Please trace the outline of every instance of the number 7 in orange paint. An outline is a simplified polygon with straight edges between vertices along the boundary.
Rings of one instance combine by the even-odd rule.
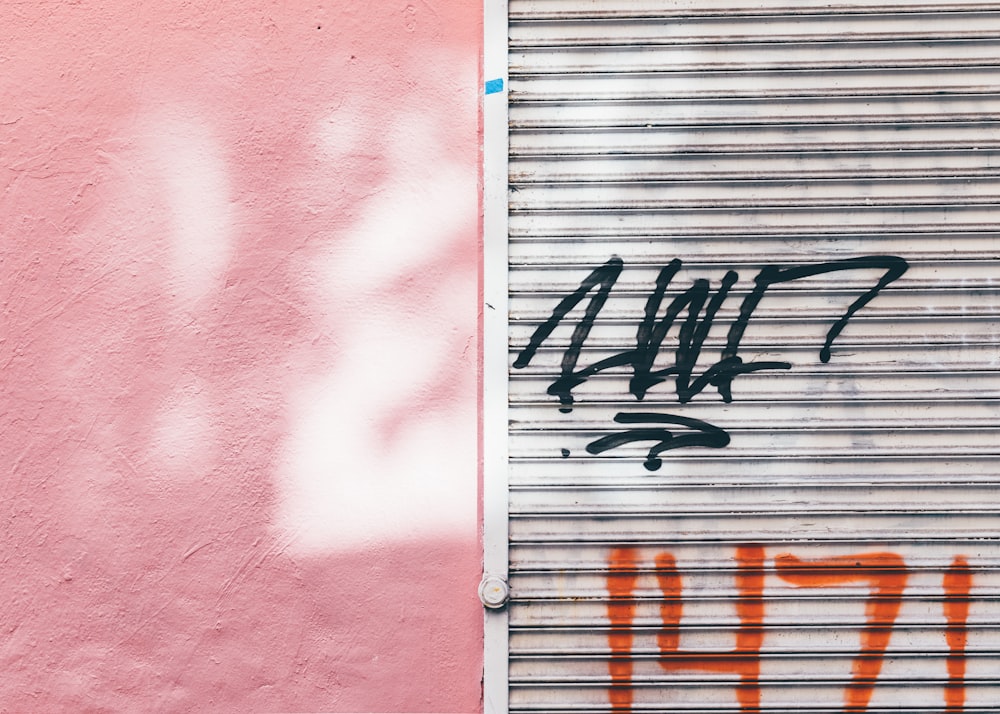
[[[892,553],[869,553],[857,555],[805,561],[790,554],[782,554],[774,557],[778,576],[799,587],[824,588],[867,580],[874,590],[866,605],[867,622],[861,634],[861,649],[853,664],[853,678],[845,693],[845,712],[852,713],[866,712],[882,665],[883,657],[902,603],[902,598],[908,576],[904,561],[900,556]]]

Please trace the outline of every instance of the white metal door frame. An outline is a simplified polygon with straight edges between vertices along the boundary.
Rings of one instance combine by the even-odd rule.
[[[484,577],[479,594],[484,603],[484,675],[483,694],[485,714],[506,714],[508,707],[507,657],[508,653],[508,620],[506,608],[506,582],[508,574],[507,426],[508,376],[507,358],[508,290],[507,267],[507,183],[508,162],[507,121],[507,0],[485,0],[483,76],[483,262],[483,375],[482,380]]]

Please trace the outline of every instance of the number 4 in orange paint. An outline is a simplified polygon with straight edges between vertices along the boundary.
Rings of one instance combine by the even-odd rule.
[[[742,711],[753,712],[760,711],[760,653],[764,637],[764,549],[757,546],[743,546],[736,549],[737,572],[735,576],[738,595],[735,605],[740,625],[736,633],[735,647],[732,651],[715,653],[690,653],[680,650],[680,627],[682,616],[682,583],[673,556],[666,552],[656,557],[657,575],[664,598],[661,607],[662,629],[658,636],[659,660],[660,666],[667,671],[696,670],[739,674],[741,683],[736,687],[736,696]]]
[[[657,579],[663,596],[660,608],[662,627],[657,637],[660,666],[667,671],[694,670],[738,674],[741,680],[736,687],[736,695],[742,712],[760,712],[760,651],[764,636],[764,550],[757,546],[743,546],[736,549],[736,581],[738,596],[735,605],[740,624],[736,634],[735,648],[730,651],[709,653],[680,650],[680,627],[683,613],[682,582],[674,557],[668,553],[661,553],[655,558]],[[612,550],[608,578],[611,658],[608,666],[612,682],[609,697],[613,712],[632,712],[632,694],[631,627],[635,612],[634,591],[639,571],[637,550],[630,548]]]

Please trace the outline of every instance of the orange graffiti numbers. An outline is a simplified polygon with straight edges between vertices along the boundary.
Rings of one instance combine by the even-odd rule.
[[[681,625],[684,613],[683,582],[673,554],[664,552],[655,557],[655,573],[662,596],[660,604],[661,628],[657,635],[660,666],[667,671],[693,670],[737,674],[736,695],[741,711],[749,713],[761,712],[760,672],[761,652],[764,640],[764,603],[765,553],[760,546],[747,545],[736,548],[736,609],[739,621],[734,650],[722,652],[696,652],[681,650]],[[845,691],[845,714],[866,713],[900,609],[910,572],[901,556],[887,552],[874,552],[806,561],[786,552],[774,558],[775,573],[783,580],[801,588],[830,588],[862,582],[870,588],[859,651],[852,664],[852,679]],[[607,576],[610,661],[611,688],[608,693],[613,712],[631,712],[633,703],[632,684],[632,627],[636,612],[635,588],[641,571],[640,553],[635,548],[619,548],[611,551]],[[967,629],[973,574],[965,556],[956,556],[944,574],[943,587],[948,680],[944,688],[945,714],[960,714],[965,708],[965,680]]]

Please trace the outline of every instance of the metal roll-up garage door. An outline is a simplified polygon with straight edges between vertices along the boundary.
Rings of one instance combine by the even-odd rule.
[[[484,412],[487,641],[487,712],[941,712],[1000,713],[1000,3],[634,0],[512,0],[487,6],[485,126],[486,331]]]

